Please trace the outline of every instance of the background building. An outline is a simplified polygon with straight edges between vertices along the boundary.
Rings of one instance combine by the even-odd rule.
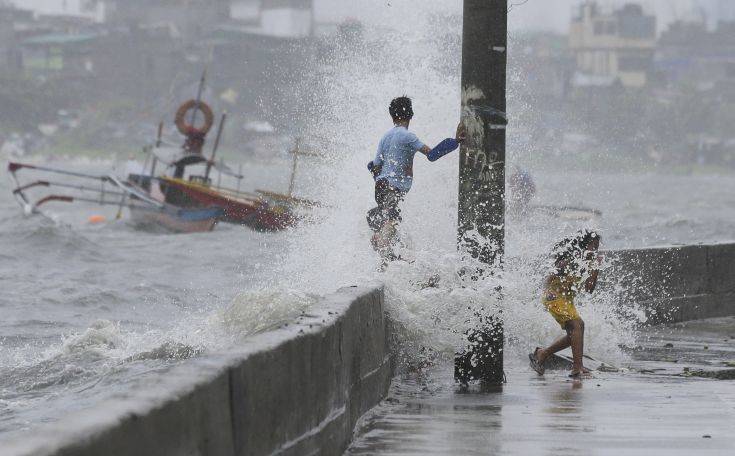
[[[118,25],[144,27],[168,25],[187,43],[195,42],[218,24],[228,19],[230,0],[107,0],[107,23],[111,25]]]
[[[656,43],[656,20],[655,16],[645,14],[642,7],[637,4],[627,4],[618,10],[606,11],[595,1],[586,1],[579,6],[578,14],[572,19],[569,40],[571,50],[575,55],[577,72],[574,79],[575,85],[592,85],[601,86],[621,84],[625,87],[639,88],[646,85],[651,70]]]
[[[671,25],[661,36],[656,54],[656,65],[657,73],[663,77],[665,82],[670,83],[674,82],[687,83],[694,85],[700,89],[717,88],[724,94],[726,87],[721,85],[729,82],[731,86],[735,84],[735,22],[728,22],[720,21],[715,30],[709,30],[704,23],[693,23],[679,22]]]

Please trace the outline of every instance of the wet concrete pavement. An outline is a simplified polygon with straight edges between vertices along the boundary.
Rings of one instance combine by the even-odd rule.
[[[641,347],[632,351],[626,370],[616,373],[594,372],[594,378],[572,382],[565,371],[549,371],[540,378],[516,355],[506,361],[507,384],[498,392],[480,392],[477,388],[462,393],[453,382],[451,366],[437,366],[424,373],[405,376],[394,382],[389,398],[364,419],[358,436],[346,454],[417,455],[421,454],[456,455],[735,455],[735,382],[689,377],[690,372],[729,369],[735,357],[735,320],[730,318],[653,329],[641,336]]]

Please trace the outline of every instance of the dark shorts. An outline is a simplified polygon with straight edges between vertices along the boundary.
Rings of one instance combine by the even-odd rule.
[[[381,179],[375,183],[375,200],[378,206],[370,210],[367,217],[368,223],[373,231],[379,231],[385,222],[390,221],[399,222],[402,220],[401,215],[400,204],[405,197],[406,193],[390,186],[387,180]]]

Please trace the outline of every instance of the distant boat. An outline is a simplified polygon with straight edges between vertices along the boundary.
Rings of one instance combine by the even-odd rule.
[[[214,206],[203,208],[183,208],[161,201],[134,182],[121,180],[114,176],[85,173],[37,165],[14,162],[10,162],[7,168],[17,185],[12,192],[18,202],[29,214],[40,213],[40,207],[51,202],[63,202],[70,203],[78,201],[119,207],[118,218],[124,206],[130,210],[132,224],[144,228],[162,229],[173,232],[187,233],[211,231],[223,212],[221,208]],[[16,174],[23,169],[42,173],[46,175],[55,175],[100,182],[101,187],[94,187],[74,182],[55,182],[47,180],[38,180],[22,185]],[[74,191],[72,195],[68,193],[46,195],[33,202],[26,192],[35,187],[56,187]],[[104,188],[107,184],[111,188]]]
[[[198,98],[185,102],[177,111],[175,124],[180,133],[187,137],[183,147],[164,147],[161,139],[163,126],[159,125],[158,139],[155,147],[145,149],[150,160],[149,176],[156,176],[156,168],[159,163],[173,169],[173,176],[160,175],[140,183],[149,191],[154,192],[156,185],[168,203],[183,207],[219,207],[223,211],[219,221],[242,225],[261,231],[277,231],[293,226],[298,222],[300,209],[318,206],[316,202],[294,197],[293,192],[298,159],[300,155],[315,155],[302,152],[297,141],[293,154],[293,165],[288,194],[260,190],[255,193],[239,191],[243,176],[240,172],[235,172],[221,161],[217,162],[216,157],[227,116],[223,114],[220,121],[210,157],[205,157],[202,151],[206,135],[214,125],[214,114],[210,107],[200,99],[206,75],[206,71],[201,78]],[[237,189],[228,188],[218,185],[223,175],[237,178]],[[207,164],[203,175],[186,174],[187,168],[199,164]],[[214,185],[210,176],[213,169],[218,173],[218,184]]]
[[[241,173],[236,173],[223,163],[215,161],[227,114],[221,118],[211,155],[208,159],[202,152],[206,136],[215,123],[212,109],[201,100],[206,71],[201,80],[197,97],[182,104],[176,112],[175,120],[176,128],[187,138],[182,146],[163,145],[163,123],[159,124],[156,144],[144,148],[147,163],[138,172],[129,174],[125,181],[111,175],[98,175],[23,163],[11,162],[8,168],[16,183],[13,194],[28,213],[38,212],[41,205],[54,201],[66,202],[83,201],[129,208],[132,222],[137,226],[156,227],[175,232],[199,232],[212,230],[217,221],[247,226],[260,231],[278,231],[295,225],[300,218],[299,209],[315,207],[318,203],[293,196],[296,169],[299,155],[314,155],[300,152],[298,141],[293,153],[294,160],[288,194],[259,190],[255,193],[241,192],[239,188],[243,177]],[[22,169],[80,179],[99,181],[102,185],[98,188],[82,185],[72,181],[56,182],[41,180],[22,185],[16,174]],[[73,190],[74,194],[50,194],[32,203],[25,191],[35,187],[57,187]],[[210,174],[213,169],[219,174],[218,183],[224,175],[237,178],[238,189],[231,189],[212,184]],[[197,164],[207,164],[203,175],[186,174],[187,169]],[[161,165],[173,170],[173,175],[157,174],[156,169]],[[113,189],[105,189],[105,184],[110,184]]]
[[[159,141],[156,147],[150,147],[146,149],[148,157],[143,175],[130,175],[129,180],[137,182],[142,188],[154,194],[158,194],[167,202],[181,207],[194,208],[218,207],[223,209],[218,221],[246,226],[259,231],[279,231],[298,224],[302,210],[317,206],[316,202],[293,196],[293,191],[297,162],[299,155],[313,155],[300,151],[298,147],[293,150],[294,162],[288,194],[262,190],[252,193],[239,190],[244,176],[239,172],[235,172],[221,161],[215,161],[216,153],[226,116],[223,115],[211,157],[207,158],[201,152],[201,142],[188,140],[184,147],[166,146]],[[229,188],[213,183],[210,174],[214,169],[218,174],[217,182],[221,181],[222,175],[237,179],[237,189]],[[203,175],[187,174],[187,169],[195,165],[206,164]],[[172,175],[156,174],[156,169],[160,164],[173,171]],[[192,132],[191,126],[181,124],[178,129],[183,132]],[[203,137],[204,131],[200,129],[197,134]]]
[[[238,189],[232,189],[213,184],[207,175],[201,176],[191,175],[188,179],[163,176],[157,177],[164,192],[178,204],[190,206],[216,206],[224,209],[220,221],[233,224],[244,225],[260,231],[277,231],[296,225],[303,210],[319,206],[317,202],[293,196],[298,157],[303,156],[314,156],[315,154],[302,151],[297,140],[296,147],[291,151],[294,160],[289,188],[287,194],[257,189],[255,193],[239,191],[240,182],[243,178],[242,174],[234,172],[222,163],[214,163],[213,160],[208,161],[200,156],[180,156],[174,159],[162,157],[162,151],[153,151],[155,159],[176,167],[178,162],[185,161],[191,164],[206,162],[220,173],[235,177],[238,181]]]

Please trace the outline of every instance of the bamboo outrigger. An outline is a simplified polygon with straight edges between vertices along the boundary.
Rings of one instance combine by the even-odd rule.
[[[156,199],[144,189],[129,181],[123,181],[112,175],[98,175],[29,164],[10,162],[7,168],[17,185],[12,194],[28,214],[40,212],[40,207],[50,202],[64,202],[68,203],[79,201],[105,205],[118,206],[118,218],[120,218],[122,208],[127,207],[135,224],[145,226],[159,226],[175,232],[193,232],[210,231],[222,213],[222,209],[214,206],[203,208],[181,208]],[[24,169],[38,171],[50,174],[75,177],[100,183],[99,187],[44,180],[38,180],[24,185],[20,184],[17,173]],[[73,195],[63,194],[50,194],[32,202],[26,192],[34,187],[55,187],[74,190],[82,193]]]

